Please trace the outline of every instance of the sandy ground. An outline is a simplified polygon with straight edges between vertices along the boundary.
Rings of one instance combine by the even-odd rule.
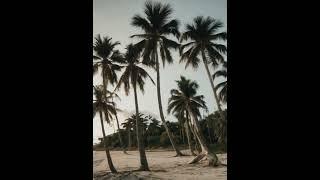
[[[151,152],[147,151],[146,153],[149,165],[151,172],[131,172],[130,175],[136,176],[140,179],[169,180],[227,180],[227,167],[221,167],[215,168],[207,166],[207,161],[203,161],[199,163],[195,164],[188,164],[189,161],[195,157],[193,156],[173,157],[176,153],[173,151],[153,151]],[[139,160],[138,151],[128,151],[127,155],[120,151],[112,151],[111,153],[114,165],[118,172],[123,172],[130,171],[138,169],[139,165]],[[107,165],[105,151],[98,151],[94,152],[93,159],[93,170],[94,176],[101,174],[105,174],[110,171]],[[219,159],[224,163],[227,164],[227,154],[218,154]],[[104,178],[107,179],[113,179],[111,178]],[[130,178],[133,179],[139,179],[137,178]],[[185,153],[188,151],[182,151]]]

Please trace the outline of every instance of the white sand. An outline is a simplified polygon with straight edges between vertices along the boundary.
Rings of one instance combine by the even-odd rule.
[[[146,152],[150,170],[150,172],[142,171],[144,172],[132,172],[132,174],[136,175],[141,178],[145,179],[149,179],[184,180],[227,180],[227,167],[221,167],[215,168],[207,166],[208,161],[202,161],[196,164],[189,164],[187,163],[195,157],[193,156],[173,157],[176,153],[173,151],[154,151],[152,152]],[[129,171],[138,169],[139,165],[139,160],[138,151],[128,151],[128,156],[121,151],[112,151],[111,154],[114,165],[118,172]],[[98,151],[94,152],[93,165],[93,170],[94,174],[99,174],[103,173],[110,172],[109,168],[106,161],[106,156],[104,151]],[[226,164],[227,164],[227,154],[218,154],[219,160]],[[182,151],[185,153],[188,151]]]

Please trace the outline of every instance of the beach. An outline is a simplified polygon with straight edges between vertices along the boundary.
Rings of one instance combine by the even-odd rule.
[[[114,165],[118,172],[126,173],[127,178],[117,178],[120,179],[133,179],[176,180],[221,180],[227,180],[227,167],[223,166],[215,168],[207,166],[208,162],[206,161],[201,161],[196,164],[189,164],[187,163],[195,157],[191,156],[174,157],[175,153],[174,151],[160,150],[153,151],[147,151],[146,153],[149,165],[151,172],[144,171],[140,171],[130,172],[139,168],[139,156],[138,151],[128,151],[128,154],[125,154],[121,151],[111,151],[112,160]],[[106,155],[104,151],[95,151],[93,157],[93,172],[96,179],[114,179],[115,175],[110,175],[110,171],[107,165],[106,159]],[[217,154],[221,162],[227,164],[227,154]],[[96,178],[104,174],[109,174],[108,178]],[[187,154],[189,152],[184,149],[183,153]]]

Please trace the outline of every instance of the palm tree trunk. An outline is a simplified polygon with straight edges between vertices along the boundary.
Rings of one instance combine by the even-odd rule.
[[[209,165],[212,166],[219,166],[221,163],[215,153],[211,152],[206,143],[202,133],[201,130],[200,126],[197,119],[196,118],[189,107],[187,107],[191,118],[191,121],[193,125],[195,134],[200,144],[201,148],[201,153],[198,155],[191,161],[188,163],[190,164],[198,162],[206,156],[209,161]]]
[[[200,147],[199,147],[197,138],[194,130],[194,126],[192,124],[190,119],[188,119],[189,131],[190,133],[191,131],[190,136],[191,136],[193,137],[191,138],[192,137],[189,138],[194,140],[195,144],[194,145],[194,149],[192,150],[197,150],[200,154],[201,150]]]
[[[104,145],[107,158],[107,161],[110,169],[112,173],[117,173],[117,172],[113,164],[109,150],[106,137],[104,126],[102,113],[101,110],[99,111],[101,124],[103,137]]]
[[[120,144],[120,145],[122,148],[124,153],[126,153],[126,151],[122,140],[120,132],[120,128],[117,114],[115,106],[114,107],[114,108],[116,120],[118,131],[118,136]],[[113,104],[113,98],[111,95],[112,102]]]
[[[116,173],[117,173],[117,172],[114,166],[113,165],[110,153],[108,147],[108,145],[106,143],[105,133],[103,120],[102,117],[102,113],[100,110],[100,116],[102,129],[103,137],[105,142],[104,146],[105,144],[107,158],[110,170],[112,171],[110,172]],[[107,98],[106,99],[107,85],[106,80],[103,74],[102,76],[103,84],[103,88],[104,92],[103,93],[105,101]],[[108,116],[106,116],[107,122],[109,122],[108,120]]]
[[[146,157],[144,143],[142,137],[141,130],[142,125],[140,124],[141,122],[139,118],[138,100],[137,95],[136,86],[136,82],[134,85],[134,94],[135,100],[136,118],[136,127],[137,141],[140,157],[140,166],[139,170],[148,171],[149,171],[149,169],[147,159]]]
[[[155,52],[154,55],[156,60],[156,64],[157,80],[157,95],[159,108],[160,116],[162,122],[166,130],[167,134],[169,138],[173,148],[176,152],[176,156],[181,156],[183,155],[178,148],[175,143],[173,139],[173,137],[166,123],[163,112],[162,104],[161,100],[160,83],[160,77],[159,62],[158,57],[157,48],[155,48]]]
[[[188,114],[186,110],[186,120],[184,124],[185,124],[185,127],[187,139],[189,147],[191,154],[192,155],[196,155],[194,152],[194,151],[191,141],[190,132],[190,128],[188,124]]]
[[[220,115],[224,120],[225,118],[221,108],[219,101],[214,85],[213,80],[210,73],[208,66],[208,65],[204,51],[202,49],[201,53],[202,51],[202,57],[205,68],[210,82],[213,92],[215,98],[214,99],[215,103],[216,102]]]

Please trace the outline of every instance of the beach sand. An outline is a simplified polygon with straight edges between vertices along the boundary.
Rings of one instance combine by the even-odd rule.
[[[150,172],[143,171],[137,172],[130,172],[130,171],[138,169],[139,165],[139,160],[138,151],[128,151],[127,155],[120,151],[111,151],[112,160],[114,165],[118,172],[122,172],[121,175],[116,176],[111,174],[106,161],[106,156],[104,151],[98,151],[94,152],[93,159],[93,172],[96,179],[149,179],[159,180],[157,179],[166,180],[227,180],[227,167],[224,166],[215,168],[207,166],[208,162],[206,161],[201,161],[196,164],[189,164],[187,163],[195,157],[193,156],[172,157],[175,155],[175,151],[165,151],[160,150],[158,151],[147,151],[146,153],[149,165]],[[217,154],[221,162],[227,164],[227,154]],[[104,174],[108,174],[107,178],[97,178]],[[126,178],[114,178],[117,177],[124,176],[125,174]],[[187,150],[182,152],[187,154]]]

